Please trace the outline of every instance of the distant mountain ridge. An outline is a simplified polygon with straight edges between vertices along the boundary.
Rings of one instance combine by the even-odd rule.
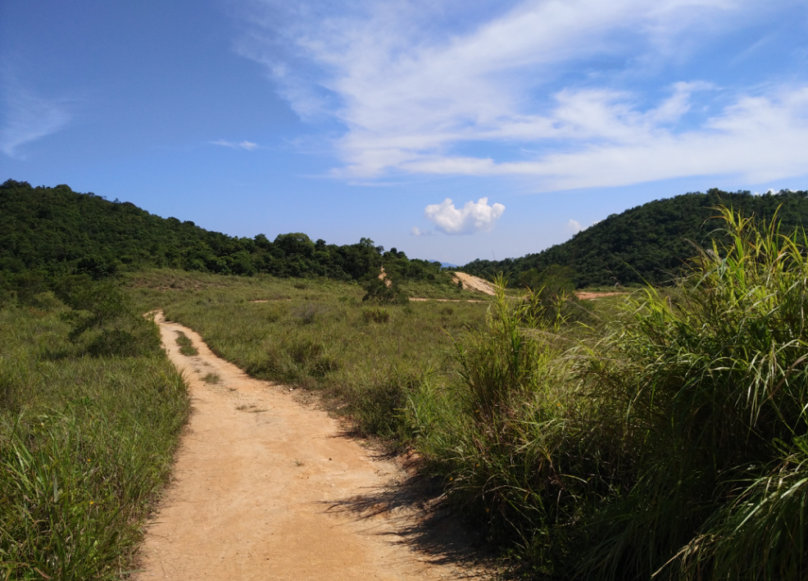
[[[770,220],[780,208],[777,217],[781,220],[784,234],[808,224],[808,191],[784,191],[756,196],[747,191],[733,193],[712,189],[705,193],[691,193],[651,202],[613,215],[576,234],[569,241],[523,257],[498,261],[476,260],[465,265],[459,270],[491,280],[501,271],[513,286],[529,271],[541,272],[553,264],[573,268],[576,287],[623,285],[640,283],[663,284],[669,282],[685,261],[696,253],[693,244],[704,245],[714,236],[718,236],[723,223],[715,218],[715,207],[724,204],[748,216]]]

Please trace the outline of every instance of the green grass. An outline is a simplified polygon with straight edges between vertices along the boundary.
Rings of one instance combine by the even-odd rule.
[[[180,348],[180,354],[187,356],[194,356],[198,355],[198,351],[193,345],[192,341],[181,331],[177,331],[176,343]]]
[[[0,310],[0,579],[58,579],[63,580],[118,579],[134,566],[133,556],[141,536],[140,525],[149,512],[169,474],[174,450],[189,409],[184,381],[161,353],[156,327],[139,317],[118,321],[109,321],[76,335],[75,329],[87,322],[50,295],[38,296],[37,306],[7,306]],[[96,347],[109,336],[120,340],[105,349],[118,348],[127,355],[101,353]]]
[[[215,385],[220,383],[221,379],[219,375],[215,373],[208,373],[203,377],[203,381],[204,381],[209,384]]]
[[[362,301],[364,290],[360,285],[323,280],[294,280],[265,277],[224,277],[163,270],[140,273],[129,280],[133,295],[143,311],[162,307],[168,318],[188,326],[201,334],[213,351],[256,377],[319,390],[339,413],[353,417],[358,433],[385,437],[400,441],[407,435],[401,422],[407,392],[429,376],[438,381],[450,381],[457,368],[452,339],[484,325],[488,303],[412,302],[408,305],[375,306]],[[481,295],[451,289],[451,296],[481,299]]]
[[[542,318],[531,320],[528,303],[508,300],[502,292],[487,327],[458,344],[462,381],[441,386],[423,383],[407,398],[408,424],[431,472],[443,479],[449,499],[488,530],[491,540],[507,548],[523,574],[533,578],[734,580],[751,579],[803,579],[808,577],[808,422],[808,333],[805,315],[808,304],[807,240],[779,236],[776,227],[759,227],[726,211],[724,215],[733,245],[706,250],[692,262],[692,272],[675,287],[662,291],[650,287],[623,300],[622,314],[606,313],[604,326],[560,334]]]

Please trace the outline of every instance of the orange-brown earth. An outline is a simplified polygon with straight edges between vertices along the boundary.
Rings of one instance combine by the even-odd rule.
[[[625,292],[614,292],[584,291],[576,291],[575,293],[578,298],[582,300],[593,300],[605,297],[614,296],[619,296],[629,294]]]
[[[173,480],[147,529],[137,580],[162,579],[192,581],[204,579],[227,580],[394,580],[480,578],[484,574],[468,560],[468,535],[438,508],[413,491],[406,481],[411,478],[399,463],[383,458],[344,434],[339,423],[325,412],[300,403],[288,387],[252,379],[235,366],[215,356],[196,333],[155,314],[169,359],[183,372],[189,384],[193,411],[176,458]],[[188,358],[180,353],[175,338],[180,331],[190,338],[200,354]]]
[[[462,283],[463,289],[482,293],[488,295],[492,296],[496,295],[493,285],[489,282],[481,278],[461,272],[453,272],[453,278],[456,284],[459,282]]]

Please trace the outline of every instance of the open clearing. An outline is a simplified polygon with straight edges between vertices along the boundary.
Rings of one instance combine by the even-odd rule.
[[[160,311],[155,318],[170,359],[187,376],[194,410],[177,456],[172,483],[147,530],[138,579],[329,580],[381,579],[386,580],[482,578],[482,572],[466,560],[468,541],[460,529],[403,486],[409,476],[396,462],[374,458],[374,453],[344,435],[337,421],[322,411],[295,402],[288,387],[252,379],[235,366],[215,356],[196,333],[186,327],[166,321]],[[185,333],[199,353],[195,356],[181,356],[176,340],[179,332]]]

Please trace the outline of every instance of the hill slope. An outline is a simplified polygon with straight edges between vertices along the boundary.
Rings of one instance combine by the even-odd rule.
[[[501,271],[512,284],[516,284],[534,269],[540,273],[553,264],[572,268],[574,281],[578,287],[641,283],[663,284],[669,281],[685,260],[694,254],[693,242],[704,246],[723,224],[712,217],[716,215],[714,207],[723,204],[759,218],[770,219],[781,205],[778,216],[782,220],[783,232],[790,232],[808,222],[808,192],[802,191],[754,196],[748,192],[731,193],[712,189],[705,193],[691,193],[648,203],[609,217],[576,235],[569,241],[520,258],[498,261],[476,260],[462,267],[464,272],[491,279]]]
[[[232,237],[200,228],[192,222],[156,216],[130,203],[112,202],[91,193],[75,193],[66,185],[33,188],[28,183],[9,180],[0,185],[0,282],[34,276],[56,276],[66,274],[86,274],[98,279],[119,271],[147,267],[168,267],[225,274],[250,275],[261,272],[283,277],[323,276],[339,280],[358,280],[378,271],[383,264],[386,272],[397,279],[434,281],[438,277],[449,282],[449,275],[440,271],[440,265],[417,259],[411,260],[393,248],[388,252],[365,237],[358,244],[337,246],[321,240],[313,241],[303,233],[280,234],[272,241],[262,234],[249,238]]]

